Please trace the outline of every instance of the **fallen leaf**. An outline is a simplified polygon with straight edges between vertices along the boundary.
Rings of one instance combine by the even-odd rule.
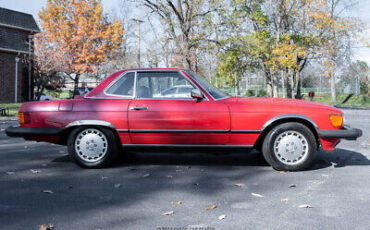
[[[279,171],[280,174],[286,173],[288,171]]]
[[[39,226],[39,230],[54,230],[54,226],[51,224],[49,224],[47,225],[44,224]]]
[[[205,207],[205,210],[211,210],[216,208],[218,206],[216,205],[211,205],[213,206]]]
[[[150,176],[149,172],[148,174],[144,174],[143,177],[149,177]]]
[[[288,200],[288,198],[285,198],[281,199],[281,202],[287,202]]]
[[[42,171],[38,170],[30,169],[30,172],[33,174],[37,174],[41,172]]]
[[[256,197],[263,198],[264,196],[260,194],[256,193],[251,193],[251,195]]]
[[[161,214],[164,216],[169,215],[175,214],[174,213],[174,211],[169,211]]]
[[[242,187],[246,186],[244,185],[246,184],[235,184],[235,186]]]
[[[15,173],[13,172],[5,172],[9,175],[13,175]]]
[[[121,187],[121,184],[116,184],[115,183],[114,188],[117,188]]]
[[[54,192],[50,190],[44,190],[41,192],[49,194],[53,194]]]
[[[217,218],[220,220],[222,220],[226,218],[226,215],[221,215]]]
[[[297,207],[301,208],[313,208],[311,205],[307,204],[303,204]]]
[[[178,202],[172,202],[172,204],[174,204],[179,205],[183,203],[180,201],[176,201]]]
[[[297,186],[295,184],[291,184],[290,186],[289,184],[289,188],[293,188]]]

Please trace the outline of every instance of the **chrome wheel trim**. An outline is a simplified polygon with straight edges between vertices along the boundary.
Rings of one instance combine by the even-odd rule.
[[[306,159],[308,155],[309,147],[307,140],[302,134],[296,131],[290,130],[282,133],[275,139],[273,146],[273,151],[278,160],[283,163],[289,165],[296,165],[300,163]]]
[[[107,154],[108,146],[108,142],[106,136],[100,130],[92,128],[88,128],[80,132],[77,136],[75,142],[75,150],[77,154],[78,157],[82,160],[87,162],[92,163],[96,162],[100,160]]]

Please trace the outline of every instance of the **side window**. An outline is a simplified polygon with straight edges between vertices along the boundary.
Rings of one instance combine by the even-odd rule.
[[[136,90],[137,94],[137,98],[180,98],[184,99],[191,98],[190,92],[194,87],[185,77],[178,72],[137,72],[137,88]],[[183,88],[187,88],[186,92],[179,90]]]
[[[126,74],[113,84],[106,92],[108,94],[123,96],[133,96],[134,83],[135,73],[131,72]]]

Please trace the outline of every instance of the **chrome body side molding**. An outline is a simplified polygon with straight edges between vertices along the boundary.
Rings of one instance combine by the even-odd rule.
[[[254,146],[252,145],[205,145],[199,144],[195,145],[189,144],[122,144],[123,147],[220,147],[231,148],[244,147],[251,148]]]
[[[281,115],[274,117],[268,121],[262,126],[261,131],[261,132],[270,125],[274,122],[279,120],[293,118],[305,120],[312,124],[317,130],[319,129],[316,123],[311,119],[305,116],[296,114],[283,114],[285,115]]]
[[[93,125],[104,126],[115,129],[117,128],[112,124],[106,121],[100,120],[76,120],[78,121],[74,121],[68,124],[67,124],[65,128],[67,128],[75,126],[88,125]]]

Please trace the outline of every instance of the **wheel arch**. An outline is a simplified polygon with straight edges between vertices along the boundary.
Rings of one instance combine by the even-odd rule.
[[[317,147],[319,148],[321,144],[317,130],[318,130],[318,127],[316,123],[311,119],[305,116],[301,115],[292,114],[289,114],[285,115],[281,115],[274,117],[268,121],[263,125],[261,129],[261,133],[254,145],[254,148],[260,150],[264,139],[271,129],[272,129],[278,125],[289,122],[295,122],[300,123],[304,125],[309,128],[314,135],[317,142]]]
[[[100,120],[77,120],[72,122],[71,122],[65,126],[65,128],[60,135],[61,137],[59,141],[59,144],[66,145],[67,143],[68,138],[71,132],[75,129],[83,126],[90,127],[102,127],[110,129],[119,142],[120,142],[120,139],[117,131],[115,126],[111,123],[106,121]]]

